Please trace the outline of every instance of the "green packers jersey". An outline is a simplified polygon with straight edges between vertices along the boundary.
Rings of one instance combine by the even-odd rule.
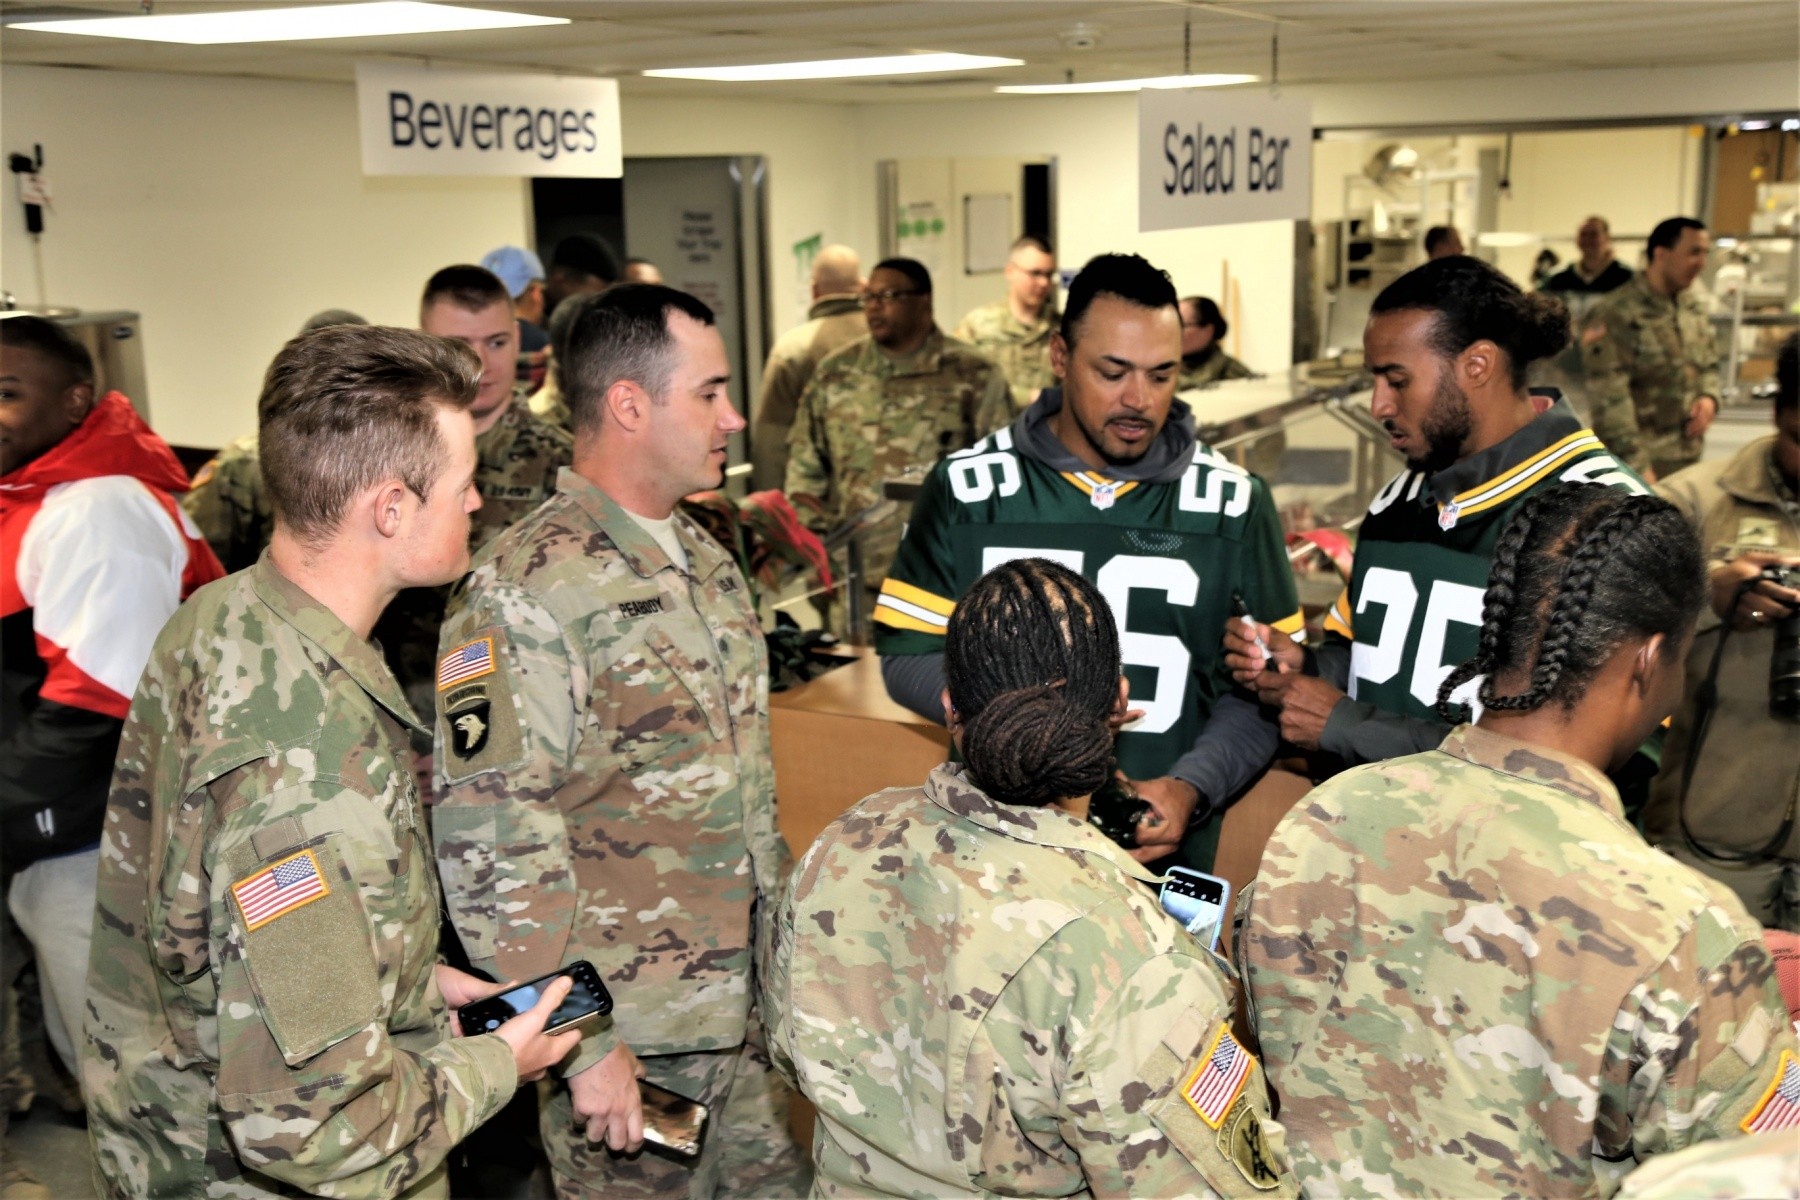
[[[1429,478],[1420,471],[1404,471],[1375,495],[1359,534],[1352,578],[1324,622],[1328,639],[1351,642],[1348,695],[1394,713],[1436,721],[1437,694],[1443,679],[1477,652],[1484,597],[1495,544],[1509,516],[1538,490],[1567,482],[1592,482],[1642,493],[1649,489],[1560,404],[1501,446],[1498,455],[1471,471],[1461,464]],[[1479,678],[1459,688],[1452,699],[1472,704]],[[1450,494],[1466,478],[1483,480]]]
[[[1116,481],[1094,473],[1060,471],[1017,452],[1008,427],[941,461],[927,477],[875,611],[877,649],[883,656],[940,652],[955,601],[984,572],[1012,558],[1039,557],[1059,562],[1091,579],[1106,598],[1118,623],[1131,704],[1146,714],[1120,733],[1119,767],[1135,780],[1162,776],[1195,743],[1213,706],[1232,684],[1222,658],[1222,634],[1236,592],[1257,617],[1292,635],[1301,631],[1301,615],[1279,523],[1264,483],[1199,443],[1181,479],[1166,483]]]

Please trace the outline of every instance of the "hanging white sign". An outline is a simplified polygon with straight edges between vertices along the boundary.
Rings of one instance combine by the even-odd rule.
[[[1222,92],[1211,89],[1168,90],[1146,89],[1139,93],[1139,198],[1140,232],[1270,220],[1304,219],[1310,214],[1312,139],[1310,102],[1296,99],[1277,99],[1262,91]]]
[[[382,62],[356,63],[363,171],[368,175],[464,175],[620,177],[622,165],[618,86],[616,80],[539,74],[492,74],[439,70]]]

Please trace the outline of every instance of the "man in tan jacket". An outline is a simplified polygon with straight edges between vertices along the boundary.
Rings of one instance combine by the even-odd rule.
[[[754,489],[781,488],[785,481],[789,433],[800,398],[821,359],[868,332],[859,293],[861,289],[860,261],[855,251],[844,245],[825,246],[813,260],[811,271],[812,302],[806,322],[782,335],[770,350],[754,414],[751,450]]]
[[[1733,888],[1765,926],[1800,931],[1800,713],[1776,714],[1771,693],[1772,665],[1778,650],[1778,626],[1800,612],[1800,589],[1764,580],[1739,588],[1773,565],[1800,577],[1800,334],[1781,347],[1774,435],[1756,440],[1728,459],[1704,462],[1671,476],[1657,491],[1684,511],[1699,530],[1712,560],[1713,608],[1704,611],[1688,662],[1688,695],[1675,715],[1644,821],[1651,840],[1682,861]],[[1723,638],[1710,720],[1702,727],[1697,708]],[[1787,681],[1790,698],[1800,680]]]

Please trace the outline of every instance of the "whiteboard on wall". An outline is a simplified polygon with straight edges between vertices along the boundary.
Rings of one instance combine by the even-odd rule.
[[[965,274],[973,275],[998,272],[1004,269],[1013,237],[1012,230],[1013,196],[1007,193],[964,195]]]

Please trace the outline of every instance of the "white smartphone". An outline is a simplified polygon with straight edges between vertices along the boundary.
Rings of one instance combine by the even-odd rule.
[[[1223,879],[1187,868],[1177,866],[1169,869],[1159,895],[1160,906],[1209,949],[1216,950],[1228,910],[1231,886]]]

